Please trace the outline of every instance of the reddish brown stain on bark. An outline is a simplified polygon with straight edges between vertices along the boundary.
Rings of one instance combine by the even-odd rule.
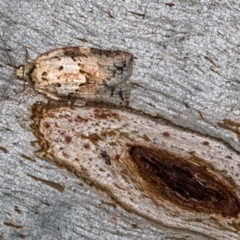
[[[66,143],[70,143],[72,140],[73,139],[69,136],[65,136],[65,141]]]
[[[94,117],[97,119],[104,119],[113,118],[120,121],[121,119],[121,118],[118,113],[111,111],[98,108],[95,108],[94,111]]]
[[[24,225],[20,225],[16,223],[12,222],[8,221],[10,222],[7,221],[4,221],[4,225],[7,226],[19,229],[24,227],[22,226]]]
[[[166,137],[170,137],[170,136],[169,132],[163,132],[162,135]]]

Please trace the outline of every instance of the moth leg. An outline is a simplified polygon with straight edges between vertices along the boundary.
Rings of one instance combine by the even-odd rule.
[[[49,93],[44,93],[45,95],[51,99],[56,100],[57,101],[61,99],[58,97],[56,97],[56,95]]]
[[[86,106],[86,100],[82,100],[79,99],[75,100],[72,102],[72,105],[76,106],[80,106],[81,107]]]
[[[54,94],[39,90],[40,89],[34,89],[38,92],[41,93],[51,99],[57,101],[61,99],[55,95]]]
[[[54,48],[57,49],[59,48],[57,41],[54,43]]]

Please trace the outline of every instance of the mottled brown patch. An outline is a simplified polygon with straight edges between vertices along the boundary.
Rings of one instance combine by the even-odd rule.
[[[173,3],[166,3],[164,4],[170,7],[172,7],[176,5]]]
[[[203,114],[202,115],[201,111],[198,111],[199,114],[202,119],[204,119]]]
[[[73,139],[69,136],[65,136],[65,142],[69,144],[72,140]]]
[[[61,184],[51,181],[37,177],[30,174],[27,174],[27,175],[36,181],[39,181],[51,187],[56,189],[57,190],[61,192],[65,189]]]
[[[224,119],[223,122],[219,123],[218,122],[218,126],[219,126],[225,129],[229,130],[234,133],[238,135],[238,139],[240,139],[240,123],[233,121],[229,119]]]
[[[49,128],[50,126],[51,125],[47,122],[44,122],[43,125],[44,128]]]
[[[94,48],[91,48],[91,52],[94,54],[102,55],[103,54],[107,55],[111,53],[111,51]]]
[[[138,226],[137,224],[132,224],[132,228],[136,229]]]
[[[50,112],[49,111],[46,117],[51,118],[55,118],[56,117],[55,114],[56,113]]]
[[[21,154],[20,156],[25,159],[31,161],[35,162],[36,161],[32,158],[24,154]]]
[[[84,64],[78,63],[79,68],[83,69],[84,68]]]
[[[108,14],[109,18],[116,18],[109,12],[105,12]]]
[[[67,56],[72,57],[81,56],[82,54],[79,48],[77,47],[70,47],[66,48],[62,48],[64,49],[64,54]]]
[[[205,59],[215,66],[216,66],[215,62],[209,57],[208,56],[204,56]]]
[[[116,119],[120,121],[121,119],[120,115],[117,113],[113,111],[105,110],[106,109],[95,108],[94,111],[94,116],[95,118],[104,119],[112,118]]]
[[[184,104],[186,108],[190,108],[189,104],[188,103],[184,103]]]
[[[79,115],[73,120],[78,123],[84,122],[88,122],[88,119],[86,118],[84,118]]]
[[[12,222],[8,221],[4,221],[4,225],[15,228],[19,229],[24,227],[25,226]]]
[[[73,81],[76,79],[78,79],[79,75],[79,71],[78,73],[66,72],[64,73],[62,73],[59,77],[60,80]]]
[[[88,139],[94,144],[96,145],[99,140],[103,140],[102,139],[98,134],[94,133],[88,135]]]
[[[6,154],[9,152],[8,149],[7,149],[4,147],[0,146],[0,151],[4,152]]]
[[[151,139],[145,134],[141,137],[146,141],[151,141]]]
[[[83,42],[89,42],[84,38],[76,38],[79,40]]]
[[[166,137],[170,137],[170,136],[169,132],[163,132],[162,135]]]
[[[140,13],[131,11],[127,11],[130,12],[132,14],[139,16],[143,18],[145,17],[145,14]]]
[[[90,149],[90,145],[87,143],[86,143],[82,146],[86,149]]]
[[[82,69],[79,69],[79,73],[84,74],[89,74],[87,72]]]
[[[17,207],[19,206],[14,206],[14,210],[18,213],[21,214],[23,212]]]
[[[207,141],[205,141],[201,143],[204,145],[207,146],[209,145],[209,142]]]
[[[190,210],[220,214],[224,216],[236,216],[239,212],[240,208],[238,199],[230,187],[215,175],[209,173],[206,169],[206,167],[194,164],[185,159],[181,156],[176,155],[165,150],[148,148],[141,146],[132,146],[129,152],[132,159],[136,165],[140,175],[147,182],[155,189],[155,194],[159,195],[180,206]]]

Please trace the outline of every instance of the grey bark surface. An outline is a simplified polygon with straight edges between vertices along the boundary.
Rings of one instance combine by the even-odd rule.
[[[239,78],[240,14],[240,4],[236,1],[209,1],[204,2],[194,1],[181,1],[174,3],[166,1],[65,1],[30,1],[26,0],[12,1],[0,0],[0,7],[0,73],[0,209],[0,239],[167,239],[211,239],[206,236],[181,229],[161,226],[125,210],[113,202],[107,194],[88,185],[65,169],[59,168],[49,162],[36,158],[35,151],[39,149],[31,129],[31,105],[38,101],[47,101],[44,97],[36,93],[30,87],[24,88],[24,83],[14,76],[14,69],[8,64],[17,66],[26,63],[24,46],[29,51],[29,59],[33,60],[41,54],[57,47],[78,46],[86,46],[107,49],[118,49],[130,52],[135,56],[133,73],[129,81],[132,87],[130,102],[132,108],[151,115],[166,119],[171,123],[223,141],[235,151],[240,152],[239,137],[240,132],[239,101],[240,82]],[[233,235],[228,239],[238,239],[240,235],[234,228]],[[59,184],[54,185],[32,177],[33,176]]]

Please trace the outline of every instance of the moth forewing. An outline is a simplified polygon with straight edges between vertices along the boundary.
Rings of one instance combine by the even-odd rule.
[[[87,101],[99,101],[108,103],[112,103],[115,105],[127,105],[130,92],[130,88],[126,81],[132,73],[133,55],[129,53],[117,50],[104,50],[86,47],[68,47],[66,48],[56,49],[43,54],[32,63],[16,70],[16,76],[24,79],[29,82],[33,83],[34,88],[37,92],[41,93],[54,100],[65,99],[63,98],[74,99],[79,99]]]

